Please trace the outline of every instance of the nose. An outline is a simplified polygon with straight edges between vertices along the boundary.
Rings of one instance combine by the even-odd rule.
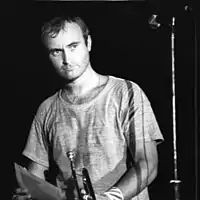
[[[63,65],[67,65],[68,63],[68,54],[66,50],[64,50],[63,53],[62,59]]]

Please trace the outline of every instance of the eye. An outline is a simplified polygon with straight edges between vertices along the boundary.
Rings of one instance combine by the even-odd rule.
[[[61,50],[56,49],[51,51],[50,50],[50,54],[55,57],[59,56],[61,54]]]
[[[70,46],[70,50],[73,51],[77,48],[78,44],[74,44]]]

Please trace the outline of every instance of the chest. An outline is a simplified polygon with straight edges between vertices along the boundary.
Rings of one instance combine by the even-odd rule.
[[[66,157],[66,153],[72,150],[76,152],[79,157],[76,162],[79,162],[82,156],[86,158],[83,160],[89,160],[91,161],[94,156],[101,158],[102,156],[106,156],[111,158],[116,155],[122,155],[124,150],[125,142],[123,127],[121,123],[120,108],[113,105],[116,104],[101,104],[97,105],[95,104],[83,110],[79,109],[69,109],[65,107],[58,109],[51,126],[50,127],[49,131],[51,134],[51,140],[54,146],[54,159],[58,160],[61,154]]]
[[[75,112],[70,110],[66,110],[62,112],[54,123],[53,127],[54,143],[55,147],[60,148],[66,151],[74,149],[81,149],[87,147],[93,151],[94,151],[94,148],[106,148],[107,146],[115,148],[124,140],[123,135],[123,129],[120,118],[117,114],[117,110],[114,108],[107,108],[106,110],[100,109],[94,107],[84,112]]]

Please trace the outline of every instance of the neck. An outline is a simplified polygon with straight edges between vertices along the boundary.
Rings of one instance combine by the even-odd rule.
[[[88,66],[88,68],[86,70],[80,77],[73,81],[68,83],[65,85],[65,89],[68,93],[73,95],[80,96],[86,93],[95,87],[99,84],[99,81],[100,75],[95,72],[91,67],[92,66]]]

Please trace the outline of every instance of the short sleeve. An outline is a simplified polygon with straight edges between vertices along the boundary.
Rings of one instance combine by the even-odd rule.
[[[23,152],[23,154],[35,162],[46,167],[49,167],[48,160],[48,148],[45,134],[42,127],[43,127],[41,121],[35,116],[34,120],[33,120],[29,134],[25,148]]]
[[[129,137],[134,138],[134,140],[155,141],[158,143],[164,140],[159,127],[154,113],[149,100],[143,91],[138,85],[132,83],[132,87],[128,89],[129,97],[129,101],[128,116],[129,114],[128,120],[128,124],[127,129]]]

